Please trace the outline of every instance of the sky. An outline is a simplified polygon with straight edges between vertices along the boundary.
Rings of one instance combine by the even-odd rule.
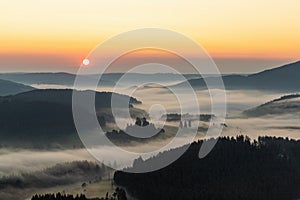
[[[98,0],[28,0],[24,1],[14,0],[0,0],[0,72],[21,72],[34,71],[39,72],[50,71],[62,71],[75,73],[82,61],[92,49],[114,35],[134,29],[151,27],[169,29],[179,32],[193,39],[205,49],[214,59],[221,72],[226,73],[250,73],[292,62],[300,59],[300,19],[299,15],[300,1],[296,0],[253,0],[249,1],[233,0],[187,0],[183,1],[159,0],[146,1],[134,0],[127,1],[123,0],[112,0],[108,1]]]

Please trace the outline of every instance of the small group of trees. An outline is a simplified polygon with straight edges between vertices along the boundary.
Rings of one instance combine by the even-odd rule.
[[[185,119],[184,124],[181,120],[180,123],[179,127],[181,128],[185,128],[189,127],[189,129],[192,125],[192,121],[190,120],[186,120]]]
[[[127,124],[125,131],[121,130],[117,131],[118,130],[112,130],[111,132],[107,132],[106,134],[107,138],[111,140],[113,142],[118,144],[118,143],[139,142],[145,142],[153,139],[157,139],[160,135],[161,133],[165,133],[165,130],[160,128],[156,128],[154,124],[149,122],[145,117],[141,118],[137,116],[135,123],[136,124]],[[131,135],[139,135],[144,137],[135,137]]]
[[[115,190],[115,192],[111,195],[109,196],[108,192],[107,194],[106,192],[106,196],[105,198],[101,198],[98,200],[127,200],[127,196],[125,190],[121,188],[117,187]]]
[[[145,117],[141,118],[137,117],[136,120],[135,125],[140,126],[144,126],[142,127],[147,126],[149,125],[149,123]]]

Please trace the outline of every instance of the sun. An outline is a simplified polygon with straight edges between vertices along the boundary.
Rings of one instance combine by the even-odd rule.
[[[87,66],[88,65],[89,65],[90,62],[89,59],[85,59],[82,61],[83,65]]]

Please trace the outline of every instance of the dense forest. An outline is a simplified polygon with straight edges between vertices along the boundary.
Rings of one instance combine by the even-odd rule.
[[[273,199],[295,199],[300,198],[300,141],[292,140],[287,138],[261,137],[254,141],[250,141],[249,137],[239,136],[235,138],[224,137],[219,139],[217,144],[210,154],[206,157],[202,159],[198,158],[199,149],[203,141],[194,142],[184,154],[182,157],[167,167],[157,171],[146,173],[136,174],[117,171],[114,176],[115,183],[120,186],[125,187],[130,195],[142,200],[165,200],[169,199],[176,200],[218,200],[222,199],[239,200],[241,199],[246,200],[254,199],[258,200]],[[133,167],[151,166],[151,163],[166,159],[172,152],[180,149],[175,149],[160,154],[154,157],[144,161],[139,158],[139,162],[135,162]]]

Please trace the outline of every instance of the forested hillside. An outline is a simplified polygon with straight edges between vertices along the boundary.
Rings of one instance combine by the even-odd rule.
[[[282,138],[264,137],[259,137],[257,141],[250,142],[249,138],[242,136],[235,138],[221,138],[215,147],[209,155],[203,159],[197,158],[202,141],[194,142],[182,157],[169,166],[158,171],[147,173],[137,174],[133,174],[117,171],[114,176],[115,183],[126,188],[130,195],[143,200],[165,200],[169,199],[176,200],[218,200],[222,199],[235,200],[257,200],[276,199],[280,200],[289,199],[298,199],[300,196],[300,141],[286,139]],[[148,160],[136,162],[134,167],[141,167],[144,165],[151,165],[152,162],[159,162],[167,157],[175,149],[161,154]]]

